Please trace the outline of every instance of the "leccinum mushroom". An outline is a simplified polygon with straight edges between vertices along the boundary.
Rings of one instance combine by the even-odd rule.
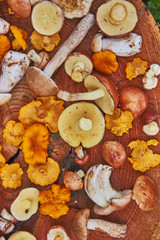
[[[79,146],[82,143],[83,147],[88,148],[92,147],[98,144],[102,139],[104,134],[105,128],[105,123],[103,114],[95,104],[83,102],[78,102],[80,103],[75,103],[66,108],[61,114],[58,121],[58,125],[59,133],[63,140],[69,144],[70,146],[75,147]]]
[[[84,85],[88,92],[82,93],[71,93],[64,91],[60,90],[57,95],[60,99],[62,99],[66,101],[70,101],[87,100],[94,100],[95,102],[100,108],[104,113],[112,115],[114,111],[118,104],[119,98],[117,89],[114,83],[105,77],[104,77],[100,75],[97,74],[93,75],[88,75],[84,80]]]
[[[142,38],[140,35],[133,33],[127,34],[129,35],[122,38],[110,38],[104,37],[102,33],[99,33],[95,35],[91,43],[91,49],[94,53],[95,52],[106,50],[109,50],[113,52],[118,56],[122,56],[126,57],[134,55],[137,53],[141,51],[142,42]]]
[[[76,213],[75,214],[72,221],[72,228],[77,240],[87,240],[88,232],[87,230],[97,230],[106,233],[112,237],[117,238],[124,238],[127,230],[127,225],[125,224],[119,224],[110,222],[105,220],[97,219],[89,219],[90,214],[90,210],[86,208],[80,210]]]
[[[61,65],[65,60],[70,52],[72,52],[80,43],[86,35],[89,30],[94,24],[94,15],[89,13],[87,16],[82,19],[68,38],[60,47],[57,52],[49,62],[46,66],[43,71],[35,67],[32,67],[28,68],[28,70],[26,74],[26,79],[29,86],[38,96],[48,96],[53,95],[57,93],[59,89],[55,82],[50,78],[53,74]]]

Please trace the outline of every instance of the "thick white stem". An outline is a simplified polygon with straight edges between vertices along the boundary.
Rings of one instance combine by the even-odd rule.
[[[1,231],[6,234],[10,233],[14,228],[14,224],[6,220],[1,217],[0,218],[0,231]]]

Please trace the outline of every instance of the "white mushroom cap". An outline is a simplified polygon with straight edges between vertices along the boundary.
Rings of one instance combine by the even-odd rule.
[[[103,34],[99,33],[97,34],[96,34],[92,40],[91,45],[91,49],[93,52],[97,52],[102,50],[102,40]]]

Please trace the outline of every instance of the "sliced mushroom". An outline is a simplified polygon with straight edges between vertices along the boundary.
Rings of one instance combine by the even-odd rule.
[[[92,40],[91,44],[91,48],[93,52],[103,51],[105,50],[109,50],[116,54],[118,56],[122,56],[126,57],[134,55],[139,52],[141,51],[142,41],[142,36],[135,33],[131,33],[126,36],[122,38],[109,38],[103,37],[103,34],[101,33],[97,33]]]
[[[88,75],[84,80],[84,85],[88,92],[82,93],[71,93],[64,91],[60,90],[57,95],[60,99],[62,99],[66,101],[70,101],[87,100],[94,100],[95,102],[100,108],[104,113],[112,115],[114,111],[118,104],[119,98],[117,89],[114,83],[105,77],[97,74],[93,75]]]
[[[98,144],[102,139],[104,135],[105,128],[105,124],[104,117],[102,113],[95,104],[83,102],[79,102],[71,105],[64,110],[61,114],[58,121],[58,125],[59,133],[63,140],[73,147],[77,147],[78,146],[82,143],[83,147],[88,148],[92,147]],[[87,123],[89,120],[89,124]]]
[[[66,73],[71,77],[71,79],[77,82],[82,82],[85,77],[91,73],[93,69],[93,65],[91,59],[87,56],[81,53],[77,52],[76,52],[68,56],[68,57],[65,62],[65,65],[64,65]]]
[[[77,212],[73,218],[72,224],[72,228],[77,240],[87,240],[88,232],[87,230],[97,230],[106,233],[112,237],[117,238],[124,238],[127,230],[127,225],[125,224],[119,224],[110,222],[105,220],[97,219],[89,219],[90,214],[90,210],[86,208],[87,209],[82,209]]]

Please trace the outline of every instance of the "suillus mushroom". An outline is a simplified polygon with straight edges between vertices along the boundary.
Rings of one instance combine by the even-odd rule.
[[[116,238],[124,238],[127,230],[127,225],[125,224],[119,224],[115,223],[100,219],[89,219],[90,214],[90,210],[87,208],[83,209],[82,209],[75,213],[75,214],[72,221],[72,226],[73,232],[78,240],[87,240],[88,234],[88,230],[97,230],[106,233],[110,236]]]
[[[135,33],[130,33],[126,36],[121,38],[111,38],[103,37],[105,36],[101,33],[97,33],[93,38],[91,44],[91,50],[94,52],[102,51],[107,50],[111,51],[117,55],[115,56],[122,56],[126,57],[134,55],[139,52],[141,51],[142,41],[142,36]]]
[[[78,147],[81,143],[83,147],[88,148],[92,147],[98,144],[102,139],[104,134],[105,128],[104,116],[97,106],[93,103],[79,102],[80,103],[75,103],[67,107],[61,114],[58,121],[58,125],[59,133],[63,140],[73,147]]]
[[[47,235],[47,240],[51,240],[55,239],[59,240],[57,239],[61,240],[63,239],[64,240],[71,240],[71,239],[66,230],[62,225],[56,225],[52,227],[51,227],[48,232]]]
[[[27,55],[34,63],[34,67],[35,66],[43,70],[46,65],[49,61],[49,57],[50,58],[48,53],[44,51],[40,52],[40,54],[37,54],[34,49],[33,49],[29,51]]]
[[[71,1],[63,0],[52,0],[52,2],[53,2],[59,6],[62,10],[64,12],[64,16],[67,18],[71,19],[76,18],[80,18],[84,16],[89,12],[91,5],[93,1],[94,0],[80,0],[82,1],[76,0],[69,0]]]
[[[88,92],[78,93],[71,93],[64,91],[60,90],[57,95],[60,99],[62,99],[66,101],[70,101],[87,100],[94,100],[94,101],[104,113],[106,113],[112,115],[118,104],[119,98],[118,92],[115,83],[103,76],[98,74],[93,74],[95,75],[88,75],[84,80],[84,85]]]
[[[39,96],[48,96],[55,95],[58,91],[59,89],[55,82],[50,78],[53,74],[61,65],[65,60],[69,54],[70,53],[77,47],[86,35],[89,30],[94,24],[94,15],[89,13],[89,14],[84,17],[78,24],[71,34],[66,40],[60,47],[56,53],[51,59],[45,67],[43,71],[35,67],[30,67],[26,73],[26,80],[28,85],[31,89],[36,94]]]
[[[85,77],[91,73],[93,69],[93,65],[91,60],[88,56],[83,54],[83,53],[78,52],[74,52],[69,56],[67,58],[64,65],[66,73],[70,76],[73,81],[78,82],[82,82]]]
[[[140,209],[144,211],[151,211],[157,205],[158,197],[159,199],[158,189],[155,183],[149,176],[142,175],[137,178],[135,183],[134,185],[133,192],[134,198]]]
[[[28,220],[31,216],[37,212],[38,208],[38,202],[39,194],[39,190],[35,188],[29,187],[30,188],[25,188],[21,190],[17,197],[13,202],[10,209],[11,213],[17,220],[22,221]]]
[[[132,191],[130,190],[118,191],[116,190],[112,187],[109,179],[113,168],[111,166],[107,165],[97,164],[99,165],[94,165],[88,169],[88,170],[85,176],[84,183],[84,187],[87,194],[94,203],[100,207],[104,209],[103,210],[111,207],[112,204],[114,207],[114,200],[115,202],[115,206],[117,206],[117,210],[119,209],[118,206],[122,208],[127,205],[130,201],[132,196]],[[128,195],[130,197],[124,197]],[[98,209],[97,206],[96,209]]]
[[[27,172],[28,177],[33,183],[41,186],[45,186],[53,183],[57,180],[60,172],[60,168],[58,162],[51,158],[47,158],[47,160],[45,164],[43,164],[29,165]]]
[[[101,31],[106,35],[112,37],[121,37],[126,35],[134,29],[138,20],[137,12],[136,9],[134,5],[128,1],[122,0],[110,0],[100,6],[97,11],[96,16],[96,22]]]
[[[37,240],[35,236],[32,234],[26,231],[18,231],[14,233],[7,239],[10,240],[19,240],[23,239],[24,240],[29,240],[27,239],[32,240]]]
[[[64,21],[64,16],[61,8],[57,6],[57,5],[49,1],[43,1],[38,3],[33,7],[31,15],[31,19],[33,28],[39,33],[43,35],[47,35],[49,36],[54,34],[60,31],[63,25]]]

